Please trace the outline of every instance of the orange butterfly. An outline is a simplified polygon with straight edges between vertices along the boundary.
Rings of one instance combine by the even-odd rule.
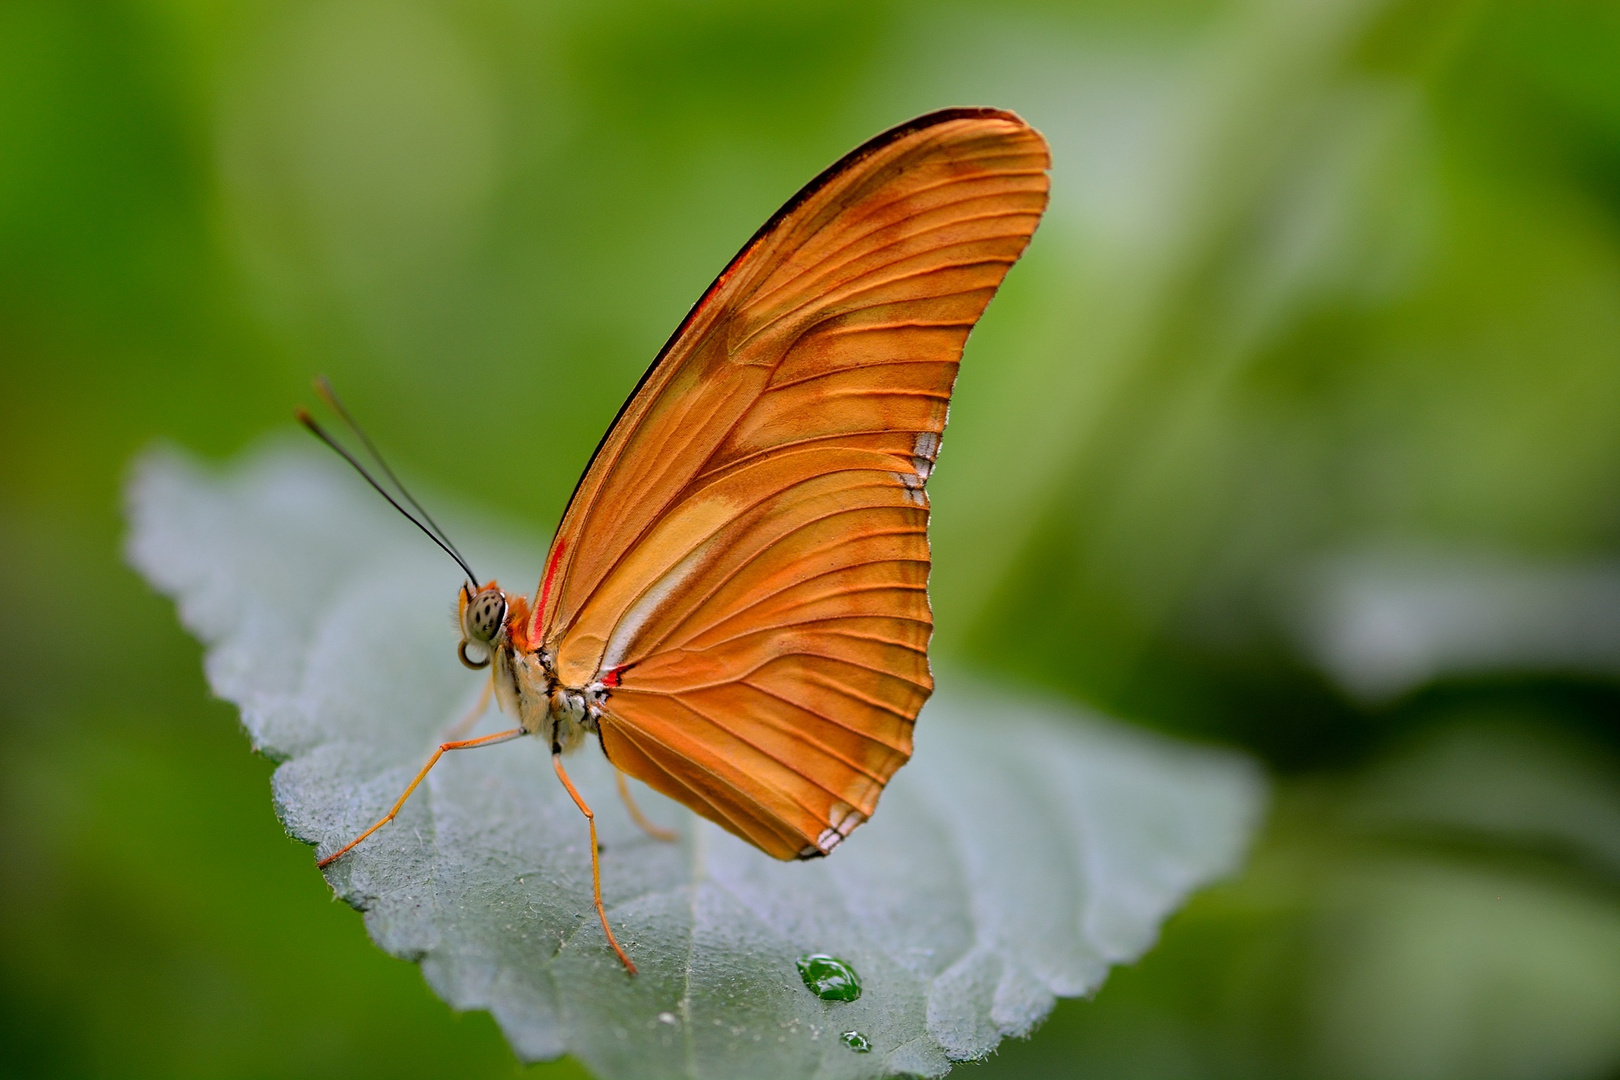
[[[635,966],[615,939],[602,904],[594,817],[563,768],[561,755],[595,734],[637,822],[658,834],[629,800],[626,772],[781,860],[825,856],[873,813],[884,785],[911,754],[913,721],[930,693],[927,492],[965,339],[1034,231],[1047,204],[1049,155],[1043,138],[1011,112],[950,108],[893,128],[854,150],[806,185],[756,233],[704,294],[660,352],[597,448],[562,517],[534,601],[478,581],[432,519],[399,487],[427,523],[418,522],[469,574],[459,596],[460,658],[470,668],[492,667],[489,689],[519,726],[491,736],[444,742],[384,818],[318,865],[327,866],[391,820],[442,753],[536,734],[550,743],[556,773],[590,823],[595,906],[608,940],[630,974]],[[322,390],[393,481],[393,475],[330,392]],[[300,419],[356,466],[358,462],[301,412]]]

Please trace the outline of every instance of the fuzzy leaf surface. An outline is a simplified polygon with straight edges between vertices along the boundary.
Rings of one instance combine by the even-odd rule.
[[[519,1056],[533,1061],[572,1052],[603,1078],[829,1078],[942,1073],[1036,1027],[1058,998],[1095,991],[1112,965],[1137,959],[1190,891],[1234,868],[1261,812],[1264,782],[1249,761],[1152,737],[1074,709],[946,676],[918,721],[916,755],[885,791],[879,812],[829,859],[784,865],[636,784],[648,816],[679,830],[679,843],[658,843],[634,826],[616,796],[610,767],[592,745],[569,760],[571,774],[598,813],[609,918],[642,973],[628,978],[607,946],[591,907],[587,826],[551,773],[546,748],[534,739],[447,755],[391,824],[327,871],[333,889],[364,914],[369,934],[387,952],[419,962],[431,986],[453,1007],[493,1012]],[[218,472],[170,450],[146,455],[129,486],[130,559],[155,587],[177,600],[183,622],[203,642],[213,691],[238,706],[255,747],[275,759],[274,806],[290,834],[328,853],[384,813],[445,732],[478,698],[481,677],[457,664],[448,613],[458,583],[453,565],[335,464],[304,450],[272,445]],[[451,529],[481,575],[494,568],[510,590],[537,580],[545,546],[458,518]],[[805,953],[830,953],[855,967],[864,988],[857,1002],[826,1002],[806,990],[794,963]],[[872,1052],[854,1053],[840,1035],[861,1032]],[[495,731],[502,721],[492,709],[474,730]]]

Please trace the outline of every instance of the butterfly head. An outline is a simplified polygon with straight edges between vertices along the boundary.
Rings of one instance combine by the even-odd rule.
[[[474,593],[470,585],[463,585],[458,594],[458,621],[462,639],[458,647],[458,657],[466,667],[477,670],[489,666],[493,652],[505,632],[509,604],[505,592],[492,581]]]

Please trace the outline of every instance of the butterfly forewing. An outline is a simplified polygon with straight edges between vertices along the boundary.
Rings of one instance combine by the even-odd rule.
[[[605,686],[602,746],[615,765],[781,858],[824,853],[873,812],[883,786],[910,754],[912,723],[930,691],[926,480],[931,471],[965,338],[1037,225],[1046,202],[1048,155],[1043,139],[1010,113],[955,109],[923,118],[873,139],[812,182],[747,245],[688,316],[621,413],[580,483],[552,547],[537,603],[533,637],[555,651],[563,684]]]

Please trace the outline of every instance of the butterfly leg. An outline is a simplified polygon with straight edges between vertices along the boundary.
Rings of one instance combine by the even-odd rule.
[[[619,793],[631,817],[640,828],[651,837],[659,841],[674,842],[680,838],[676,831],[656,825],[645,816],[633,798],[623,772],[615,768],[615,776]]]
[[[445,752],[506,742],[525,735],[524,728],[515,728],[507,731],[468,740],[442,742],[386,815],[346,845],[317,863],[318,868],[324,869],[394,819],[409,797]]]
[[[462,739],[487,709],[493,690],[494,683],[492,675],[486,682],[477,702],[467,714],[457,721],[455,725],[447,731],[445,737],[448,742]]]
[[[594,814],[572,783],[563,766],[560,751],[554,748],[552,758],[555,772],[588,822],[590,836],[594,899],[594,903],[607,940],[630,975],[635,975],[637,970],[616,939],[611,929],[602,900],[598,846]]]

